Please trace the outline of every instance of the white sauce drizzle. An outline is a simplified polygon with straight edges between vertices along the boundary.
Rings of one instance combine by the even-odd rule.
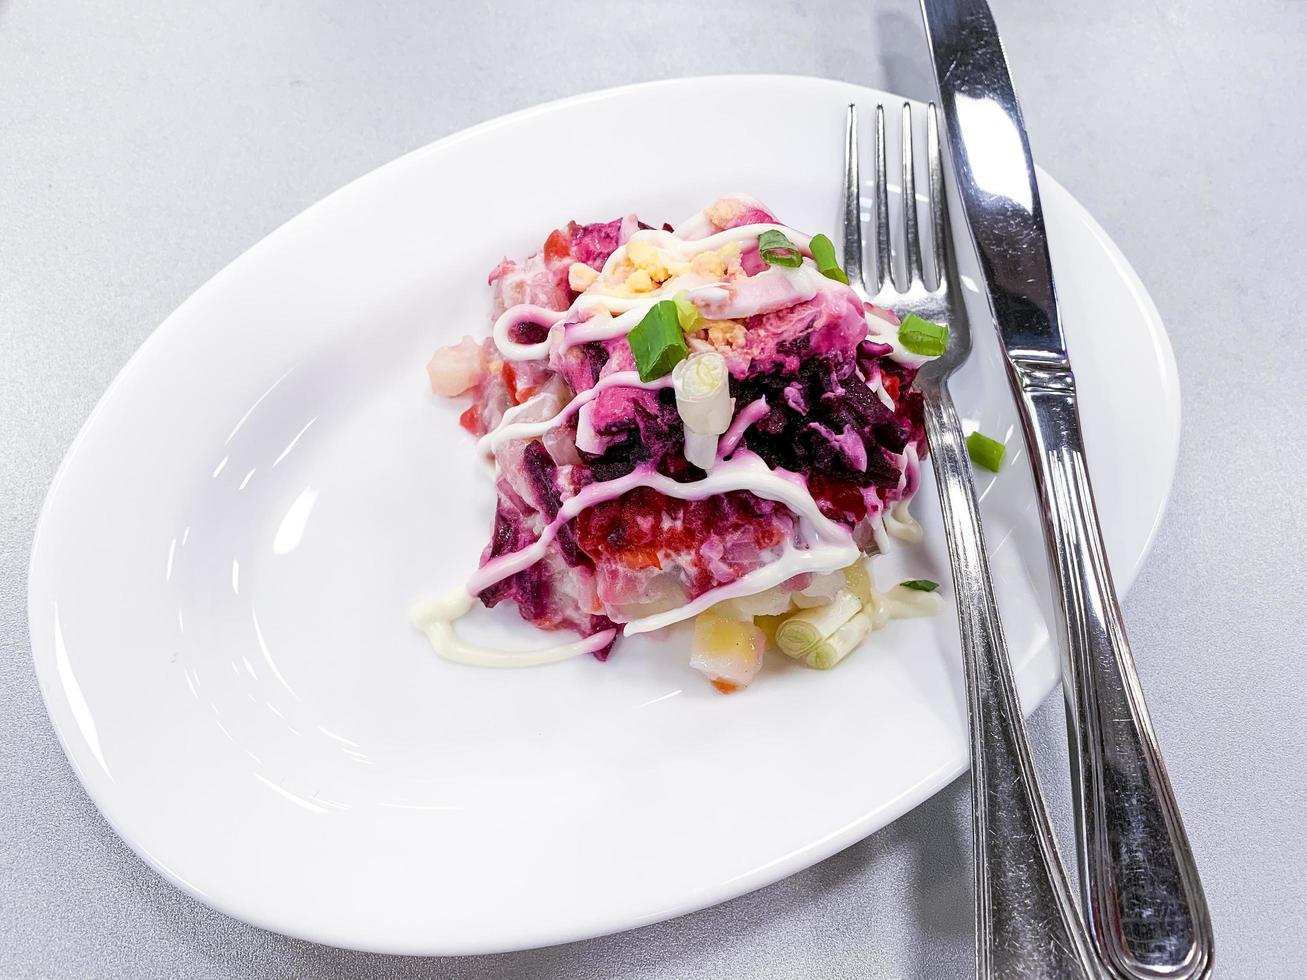
[[[648,487],[678,499],[699,500],[734,490],[746,490],[757,496],[785,504],[800,517],[800,535],[810,544],[848,545],[856,553],[846,560],[847,565],[857,554],[849,532],[823,515],[800,477],[782,470],[773,471],[755,453],[744,451],[716,467],[703,480],[681,483],[647,468],[639,468],[624,476],[588,486],[564,502],[554,520],[543,529],[535,542],[520,550],[491,559],[481,566],[468,580],[467,591],[474,595],[502,580],[529,567],[542,558],[563,526],[585,509],[601,502],[614,499],[636,487]]]
[[[765,397],[760,397],[749,404],[739,411],[719,443],[718,455],[719,459],[723,459],[731,455],[743,438],[746,431],[753,423],[767,414],[770,409]]]
[[[622,371],[603,377],[592,387],[580,393],[552,417],[541,421],[525,422],[514,422],[510,420],[508,411],[499,425],[478,440],[477,447],[484,452],[492,452],[508,440],[533,438],[542,435],[565,420],[608,388],[624,386],[653,390],[672,386],[672,378],[668,376],[648,382],[641,381],[637,371]],[[520,408],[540,397],[536,395]]]
[[[444,659],[471,666],[520,667],[550,664],[603,649],[615,638],[616,630],[608,629],[576,641],[542,648],[522,651],[507,651],[488,648],[473,644],[459,637],[452,624],[470,611],[474,598],[464,589],[458,589],[440,598],[417,604],[410,613],[411,623],[426,634],[433,648]]]
[[[863,609],[871,619],[872,629],[881,629],[890,619],[906,619],[932,616],[939,612],[943,605],[942,596],[937,592],[925,592],[907,589],[900,584],[882,593],[873,588],[871,594],[871,602],[864,605]]]
[[[915,544],[921,541],[924,533],[920,523],[909,513],[909,501],[897,500],[883,511],[883,518],[886,529],[890,535],[906,543]]]
[[[882,521],[887,532],[894,537],[907,543],[914,544],[918,543],[925,537],[921,524],[910,514],[910,500],[898,499],[882,510]],[[906,486],[910,469],[919,465],[918,455],[914,444],[910,443],[905,447],[899,488],[901,492]]]
[[[492,329],[492,336],[502,357],[507,360],[518,361],[542,359],[548,357],[551,347],[551,336],[535,344],[522,344],[511,340],[508,335],[509,328],[522,323],[530,323],[551,328],[568,316],[567,311],[557,311],[530,304],[519,304],[507,309],[496,321]]]

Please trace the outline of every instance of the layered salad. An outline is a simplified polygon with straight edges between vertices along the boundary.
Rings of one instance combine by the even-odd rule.
[[[486,339],[467,338],[436,352],[427,369],[436,395],[472,398],[459,419],[493,472],[496,507],[488,545],[464,589],[416,608],[413,619],[443,656],[488,666],[537,664],[585,654],[605,661],[620,638],[694,619],[691,663],[725,693],[750,684],[771,645],[813,668],[833,668],[889,618],[930,613],[940,601],[930,582],[915,580],[879,592],[871,575],[870,557],[922,535],[907,507],[917,489],[925,441],[914,374],[947,344],[945,328],[866,303],[847,285],[829,238],[786,227],[758,200],[732,194],[677,226],[650,227],[634,216],[553,230],[537,253],[521,261],[506,259],[492,270],[493,324]],[[535,628],[566,634],[563,642],[525,652],[490,650],[462,639],[453,624],[478,601],[488,607],[509,603]]]

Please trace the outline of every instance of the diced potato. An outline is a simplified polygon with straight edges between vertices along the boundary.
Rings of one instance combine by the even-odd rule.
[[[485,370],[483,346],[470,337],[466,336],[456,344],[438,349],[426,367],[431,388],[434,394],[446,397],[458,396],[481,383]]]
[[[690,665],[706,675],[716,688],[726,694],[748,685],[761,668],[767,641],[763,631],[753,624],[729,619],[708,610],[696,617]]]

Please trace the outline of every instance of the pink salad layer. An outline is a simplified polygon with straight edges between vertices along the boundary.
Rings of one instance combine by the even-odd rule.
[[[772,468],[800,476],[824,515],[848,529],[857,545],[872,553],[883,508],[913,495],[919,478],[908,447],[926,455],[919,396],[911,387],[916,368],[892,359],[890,346],[868,340],[868,313],[897,326],[893,313],[864,305],[850,288],[836,284],[814,298],[690,335],[725,355],[737,411],[764,398],[767,410],[746,428],[740,443]],[[741,490],[697,500],[675,499],[649,488],[639,488],[586,509],[564,526],[541,560],[478,593],[485,606],[513,601],[524,619],[545,630],[572,629],[583,636],[685,604],[766,564],[796,542],[798,519],[785,505]],[[507,440],[495,449],[497,512],[481,564],[531,545],[567,500],[588,486],[646,467],[684,483],[705,477],[683,454],[684,434],[673,391],[617,386],[601,391],[588,414],[588,431],[577,446],[579,412],[542,437]],[[439,352],[430,367],[433,388],[443,394],[470,393],[472,400],[459,421],[478,437],[497,427],[507,410],[543,392],[554,411],[613,372],[635,369],[626,337],[567,346],[535,361],[505,361],[492,339],[464,342]],[[522,261],[505,259],[490,273],[495,317],[520,303],[565,312],[578,296],[568,279],[575,262],[597,270],[642,224],[633,216],[604,223],[568,225],[549,234],[541,250]],[[739,225],[776,222],[775,216],[750,200],[745,206],[709,209],[694,238]],[[751,277],[766,269],[755,242],[741,245],[739,273]],[[510,339],[522,344],[543,342],[549,329],[527,321],[510,329]]]

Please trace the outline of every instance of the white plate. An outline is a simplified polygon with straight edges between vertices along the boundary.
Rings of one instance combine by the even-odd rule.
[[[433,347],[487,327],[486,271],[503,255],[524,255],[567,219],[604,220],[634,210],[650,221],[681,220],[721,192],[746,189],[800,229],[836,231],[843,106],[902,101],[850,84],[807,78],[746,76],[675,81],[602,92],[508,116],[438,142],[361,178],[276,231],[203,287],[160,327],[111,386],[74,444],[46,500],[30,572],[30,620],[37,671],[56,731],[89,794],[127,843],[171,881],[220,910],[270,929],[336,945],[405,953],[470,953],[553,943],[649,923],[729,898],[807,866],[879,828],[940,788],[965,768],[964,701],[953,617],[892,624],[834,673],[772,663],[747,692],[724,698],[687,668],[683,636],[624,642],[607,665],[585,659],[524,671],[477,670],[441,662],[406,622],[409,603],[461,583],[486,540],[493,500],[453,406],[427,394],[423,366]],[[1084,401],[1086,435],[1117,583],[1132,582],[1163,508],[1175,467],[1179,412],[1175,363],[1152,302],[1106,235],[1058,184],[1042,179],[1053,256]],[[1021,691],[1031,707],[1054,687],[1057,669],[1041,610],[1046,577],[1030,482],[994,340],[981,320],[976,355],[954,389],[962,414],[1009,443],[1009,463],[998,479],[981,478],[988,538]],[[948,579],[931,479],[917,505],[929,542],[881,564],[882,583],[906,574]]]

